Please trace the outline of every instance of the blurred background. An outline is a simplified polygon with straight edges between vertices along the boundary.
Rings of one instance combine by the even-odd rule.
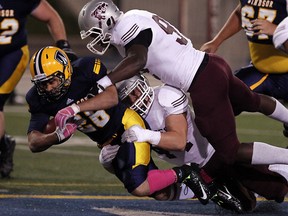
[[[164,18],[176,27],[189,38],[191,39],[195,48],[199,49],[203,43],[209,40],[218,32],[238,3],[238,1],[216,0],[129,0],[113,0],[117,4],[120,10],[125,12],[131,9],[139,9],[148,10],[155,13]],[[86,44],[80,39],[78,24],[78,14],[81,9],[89,0],[47,0],[58,12],[64,21],[69,41],[74,51],[80,56],[89,55],[94,55],[86,48]],[[240,33],[225,42],[220,48],[217,53],[226,59],[234,71],[242,66],[245,66],[249,61],[249,56],[248,47],[245,35],[242,30]],[[28,34],[28,42],[30,46],[31,55],[37,50],[43,46],[54,44],[53,43],[46,26],[30,17],[27,24]],[[100,57],[110,70],[120,59],[116,52],[111,51]],[[25,94],[31,84],[29,71],[27,71],[16,89],[19,94]]]

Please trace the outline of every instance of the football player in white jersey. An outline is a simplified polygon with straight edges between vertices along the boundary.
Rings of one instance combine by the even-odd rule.
[[[244,83],[234,76],[228,64],[221,58],[213,54],[207,54],[194,48],[190,40],[184,36],[171,24],[157,15],[144,10],[132,10],[125,13],[119,10],[111,0],[92,0],[85,5],[80,12],[78,20],[82,39],[92,38],[87,47],[96,54],[104,54],[110,44],[116,47],[125,58],[106,76],[97,82],[106,90],[102,93],[82,103],[79,107],[81,112],[93,109],[105,109],[118,103],[117,99],[112,101],[114,92],[109,87],[118,82],[133,76],[143,69],[147,69],[152,74],[160,79],[165,83],[190,93],[195,114],[195,123],[201,133],[215,149],[215,153],[202,169],[202,177],[206,183],[210,184],[217,174],[226,167],[237,162],[270,164],[271,163],[288,163],[288,156],[275,157],[260,143],[242,143],[238,140],[234,115],[244,111],[259,112],[288,124],[288,110],[279,102],[270,97],[252,92]],[[66,120],[75,115],[75,111],[69,107],[57,113],[56,118],[64,120],[56,123],[62,129]],[[159,143],[161,136],[156,133],[152,142]],[[263,158],[263,151],[269,152]],[[281,150],[279,154],[285,154]]]
[[[188,98],[184,92],[169,85],[158,86],[153,89],[149,84],[147,78],[143,75],[136,75],[131,78],[123,81],[116,84],[119,94],[120,100],[126,103],[132,109],[136,111],[148,122],[150,129],[138,137],[139,128],[136,126],[131,126],[134,128],[128,132],[123,134],[123,140],[128,139],[147,139],[151,142],[150,137],[154,135],[154,132],[150,133],[150,131],[161,131],[161,140],[158,144],[154,142],[154,146],[160,151],[157,151],[159,157],[173,164],[181,165],[197,161],[200,167],[204,166],[211,157],[215,151],[212,146],[208,143],[207,139],[201,135],[195,124],[195,121],[192,121],[194,113],[189,104]],[[162,151],[159,149],[165,149],[166,151]]]
[[[161,142],[153,146],[153,150],[157,152],[158,156],[169,163],[180,165],[191,163],[197,163],[202,167],[208,162],[215,151],[206,138],[201,135],[195,123],[193,112],[190,108],[188,98],[184,92],[168,85],[158,86],[153,89],[143,75],[137,75],[129,79],[121,82],[117,84],[120,99],[126,103],[134,110],[143,116],[148,123],[152,131],[148,130],[144,130],[136,125],[125,131],[122,137],[123,141],[144,141],[149,142],[155,131],[161,131]],[[234,177],[241,175],[245,186],[254,192],[267,198],[268,199],[283,200],[288,190],[287,183],[288,175],[288,166],[281,165],[261,166],[254,167],[248,165],[243,167],[238,164],[232,167],[233,172],[229,174]],[[224,199],[228,189],[224,190],[226,193],[222,193],[224,186],[222,185],[212,200],[223,207],[237,211],[238,203],[234,200]],[[242,211],[249,211],[253,209],[255,198],[251,200],[251,193],[249,198],[250,202],[244,201],[242,196]],[[254,176],[261,176],[258,182],[250,176],[249,170],[254,172]],[[282,177],[272,172],[274,171],[278,172]],[[262,179],[270,179],[268,183]]]

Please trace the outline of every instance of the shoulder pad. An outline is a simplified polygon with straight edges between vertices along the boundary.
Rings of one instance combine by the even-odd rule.
[[[171,114],[177,114],[181,113],[186,112],[189,101],[185,93],[182,91],[171,86],[165,85],[161,87],[160,88],[158,95],[158,100],[159,104],[163,107]]]

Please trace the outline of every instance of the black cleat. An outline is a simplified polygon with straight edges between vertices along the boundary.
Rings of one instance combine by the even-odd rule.
[[[13,170],[13,156],[15,148],[16,143],[14,138],[12,136],[5,134],[0,143],[0,152],[1,150],[0,159],[0,170],[2,178],[9,178],[10,176],[10,174]]]
[[[184,164],[186,165],[184,165],[180,167],[176,167],[172,168],[175,172],[177,177],[177,183],[181,183],[182,182],[190,175],[192,168],[191,166]]]
[[[192,163],[190,167],[191,167],[190,175],[182,182],[185,184],[193,191],[195,195],[202,204],[204,205],[208,204],[209,200],[211,196],[210,190],[207,185],[203,180],[200,175],[200,170],[198,165],[193,163]]]
[[[218,187],[218,188],[215,195],[210,199],[219,206],[225,209],[230,210],[234,212],[241,213],[243,213],[243,209],[240,200],[231,194],[227,187],[224,185],[222,185]]]

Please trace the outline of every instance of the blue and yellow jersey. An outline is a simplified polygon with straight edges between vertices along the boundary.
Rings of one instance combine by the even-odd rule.
[[[240,0],[241,6],[242,27],[245,31],[248,40],[251,59],[254,66],[260,71],[264,73],[284,73],[288,72],[288,55],[275,48],[272,41],[272,37],[264,34],[258,35],[254,35],[254,33],[251,29],[252,25],[250,20],[261,19],[265,19],[272,23],[278,25],[288,14],[287,10],[288,0]]]
[[[16,50],[27,44],[27,40],[26,23],[28,15],[38,6],[41,0],[0,0],[0,55],[6,54]]]
[[[99,90],[96,82],[107,74],[107,69],[100,61],[100,60],[93,57],[84,57],[74,61],[72,65],[73,67],[72,81],[67,93],[58,100],[54,102],[49,102],[45,99],[40,97],[37,93],[35,86],[30,89],[26,96],[26,99],[28,103],[31,116],[30,124],[28,129],[28,133],[33,130],[41,131],[41,128],[44,128],[51,116],[55,116],[59,110],[73,103],[78,103],[91,97],[97,94]],[[75,118],[83,120],[82,124],[77,129],[82,132],[101,145],[112,137],[118,139],[117,134],[124,132],[124,126],[127,125],[127,119],[133,120],[133,115],[138,115],[133,111],[127,111],[126,105],[120,104],[109,109],[85,112],[78,113]]]

